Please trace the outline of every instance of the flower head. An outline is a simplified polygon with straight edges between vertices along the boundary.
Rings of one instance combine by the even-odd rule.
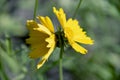
[[[80,26],[77,20],[75,20],[71,18],[70,17],[67,21],[66,19],[66,15],[61,7],[58,11],[55,7],[53,7],[53,11],[57,17],[59,22],[60,22],[61,27],[62,25],[62,31],[61,28],[56,32],[54,31],[54,27],[52,22],[49,17],[45,16],[47,17],[39,16],[37,17],[38,19],[41,23],[42,24],[35,22],[37,21],[32,20],[28,20],[27,23],[27,28],[28,28],[30,32],[29,34],[30,38],[29,38],[25,41],[29,44],[31,44],[31,52],[29,56],[34,59],[41,57],[42,58],[40,62],[38,63],[37,68],[40,68],[46,61],[49,57],[50,55],[53,51],[56,45],[57,46],[61,48],[61,49],[65,47],[64,46],[66,41],[67,40],[70,45],[71,45],[74,50],[83,54],[86,54],[87,52],[87,50],[78,44],[81,44],[79,43],[86,44],[93,44],[93,40],[89,37],[87,36],[85,31],[83,31],[83,30]]]
[[[72,20],[74,19],[70,18],[67,20],[66,21],[66,16],[62,8],[61,7],[58,11],[55,7],[53,7],[53,11],[57,17],[63,29],[65,36],[68,40],[69,44],[73,47],[72,48],[78,52],[82,53],[83,54],[84,54],[88,51],[77,43],[89,44],[93,44],[93,40],[85,34],[87,33],[83,31],[83,30],[78,23],[78,21],[76,20]]]
[[[38,16],[39,21],[40,19],[41,24],[38,23],[33,20],[28,20],[27,23],[27,28],[28,28],[30,32],[29,34],[30,38],[29,38],[25,41],[29,44],[31,44],[31,52],[29,56],[32,58],[36,59],[37,58],[42,57],[41,61],[38,63],[37,68],[40,68],[45,62],[49,57],[51,53],[52,53],[54,49],[56,44],[54,30],[53,25],[49,17],[46,17]]]

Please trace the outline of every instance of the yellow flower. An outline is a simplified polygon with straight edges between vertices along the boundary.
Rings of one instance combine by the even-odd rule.
[[[37,58],[42,57],[41,61],[37,64],[37,68],[40,68],[45,62],[53,51],[55,47],[56,43],[55,39],[54,28],[52,23],[49,17],[44,17],[38,16],[37,18],[40,20],[41,24],[38,23],[33,20],[28,20],[27,23],[27,28],[28,28],[30,32],[29,34],[30,38],[29,38],[25,41],[29,44],[31,44],[31,52],[29,56],[32,58],[36,59]]]
[[[85,33],[82,28],[80,26],[77,20],[72,20],[74,19],[70,18],[67,20],[66,19],[66,15],[61,7],[58,11],[55,7],[53,7],[53,11],[57,17],[64,31],[65,36],[68,40],[69,44],[73,47],[72,48],[78,52],[83,53],[81,54],[86,54],[87,50],[78,44],[78,43],[89,44],[93,44],[93,40],[89,37],[86,35],[86,31]]]

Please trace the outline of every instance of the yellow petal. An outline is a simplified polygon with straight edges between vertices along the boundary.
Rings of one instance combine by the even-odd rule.
[[[75,43],[70,43],[70,44],[74,50],[83,54],[86,54],[87,52],[87,50],[86,49],[82,47],[78,44],[74,42]]]
[[[37,30],[32,30],[34,31],[30,31],[29,34],[30,38],[26,39],[26,42],[29,44],[33,43],[34,44],[39,44],[40,42],[40,44],[44,42],[47,37],[48,39],[49,35]]]
[[[37,65],[37,69],[41,68],[46,61],[46,59],[42,59]]]
[[[85,44],[91,44],[92,45],[94,41],[89,37],[82,37],[84,38],[80,37],[82,38],[78,38],[74,40],[74,41]]]
[[[74,35],[73,32],[74,31],[69,28],[70,27],[65,27],[64,29],[65,37],[69,39],[73,39]]]
[[[54,29],[53,24],[50,18],[47,16],[46,17],[38,16],[37,18],[39,19],[42,24],[46,27],[53,33],[54,33]]]
[[[47,53],[43,56],[41,61],[38,63],[37,68],[38,69],[41,67],[43,67],[41,66],[45,63],[46,59],[47,61],[49,57],[53,51],[55,47],[55,41],[53,41],[49,50],[48,53]]]
[[[64,28],[64,29],[66,33],[67,35],[69,33],[70,34],[71,32],[72,36],[68,35],[70,36],[66,36],[68,37],[73,37],[69,39],[73,39],[71,40],[76,41],[80,43],[87,44],[93,44],[93,40],[85,34],[87,33],[83,31],[83,30],[79,25],[77,20],[73,20],[70,18],[67,22]],[[66,32],[66,30],[70,30],[68,31]]]
[[[35,31],[34,34],[35,32],[40,35],[33,34],[32,33],[34,32],[31,33],[32,35],[29,36],[31,37],[27,39],[26,42],[31,45],[31,49],[32,49],[31,53],[29,54],[31,58],[37,58],[42,56],[47,53],[47,52],[49,49],[48,47],[47,49],[48,42],[47,42],[44,40],[50,36],[46,34],[39,31]]]
[[[50,36],[48,39],[47,37],[45,41],[48,42],[47,48],[48,46],[48,48],[51,47],[54,43],[55,45],[56,38],[55,40],[55,35],[54,34],[50,35]]]
[[[39,29],[39,27],[36,22],[32,21],[31,23],[30,21],[28,26],[27,24],[28,29],[30,30],[29,33],[30,38],[26,39],[26,41],[27,43],[33,45],[31,46],[35,45],[39,45],[45,42],[45,39],[49,37],[49,35],[47,34],[50,34],[44,31],[42,31],[46,29],[41,30],[43,29],[39,30],[36,29],[35,31],[34,26],[37,26]],[[43,26],[42,25],[42,27],[43,27]]]
[[[28,20],[27,23],[27,27],[30,31],[31,32],[35,30],[38,30],[39,31],[50,35],[51,33],[47,28],[40,24],[39,24],[32,20]]]
[[[31,50],[30,55],[29,53],[30,58],[34,58],[34,59],[44,56],[49,50],[49,48],[43,47],[38,48],[40,47],[38,47],[36,48]]]
[[[44,25],[38,24],[39,28],[34,28],[34,30],[37,30],[45,33],[49,35],[51,35],[51,34],[50,30],[43,26]]]
[[[49,43],[44,40],[47,38],[42,39],[38,38],[35,39],[35,37],[32,37],[28,39],[25,41],[29,44],[31,44],[31,48],[33,49],[39,47],[43,47],[41,46],[46,47],[47,47],[48,44]]]
[[[54,13],[57,17],[62,27],[64,27],[64,26],[66,22],[66,16],[62,8],[61,7],[58,11],[55,7],[53,7],[53,11]]]
[[[76,35],[80,35],[78,33],[79,28],[77,20],[73,20],[70,18],[66,23],[63,29],[64,29],[64,31],[65,35],[69,33],[69,35],[65,37],[72,37],[72,40]]]
[[[73,40],[80,43],[87,44],[93,44],[94,41],[89,37],[85,34],[87,33],[85,32],[79,27],[75,32],[74,30],[74,35]]]
[[[39,27],[35,21],[31,20],[27,20],[27,24],[26,24],[28,29],[31,31],[33,31],[33,28],[38,28]]]

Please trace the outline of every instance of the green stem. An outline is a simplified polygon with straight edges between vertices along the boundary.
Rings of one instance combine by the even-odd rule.
[[[74,14],[73,13],[73,18],[75,18],[77,14],[79,8],[82,2],[82,0],[80,0],[78,4]]]
[[[58,27],[58,32],[57,33],[59,44],[60,50],[59,63],[59,80],[63,80],[63,75],[62,62],[62,58],[64,50],[64,41],[62,36],[61,29],[62,28]]]
[[[60,80],[63,80],[63,75],[62,62],[62,58],[64,50],[64,46],[61,46],[60,54],[59,63],[59,76]]]
[[[9,80],[7,75],[4,69],[4,67],[3,62],[5,61],[2,61],[1,57],[2,58],[1,54],[0,53],[0,71],[1,79],[4,80]],[[0,48],[1,50],[1,46]]]
[[[6,46],[7,52],[10,56],[13,55],[12,50],[11,40],[9,35],[8,34],[4,35],[6,36]]]
[[[38,0],[35,0],[34,12],[33,19],[34,21],[35,19],[37,10],[38,4]]]

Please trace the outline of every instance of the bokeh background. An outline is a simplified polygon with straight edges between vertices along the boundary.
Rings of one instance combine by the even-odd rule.
[[[81,6],[78,11],[76,17],[76,18],[81,26],[94,41],[94,45],[90,46],[83,45],[84,47],[88,49],[88,54],[84,55],[79,54],[81,53],[77,53],[70,47],[68,47],[65,51],[63,62],[63,64],[64,80],[120,80],[120,26],[120,0],[83,0]],[[0,0],[0,80],[59,80],[58,63],[59,54],[59,50],[57,47],[55,50],[43,67],[38,70],[36,68],[36,61],[32,59],[29,58],[28,55],[30,51],[30,46],[25,43],[25,40],[28,36],[28,31],[26,27],[26,20],[31,19],[33,19],[34,2],[36,1],[32,0]],[[62,7],[65,11],[67,15],[68,18],[73,16],[73,15],[78,4],[79,0],[39,0],[37,12],[37,15],[48,16],[51,18],[55,26],[58,26],[57,23],[55,15],[53,14],[52,7],[54,6],[58,8]]]

